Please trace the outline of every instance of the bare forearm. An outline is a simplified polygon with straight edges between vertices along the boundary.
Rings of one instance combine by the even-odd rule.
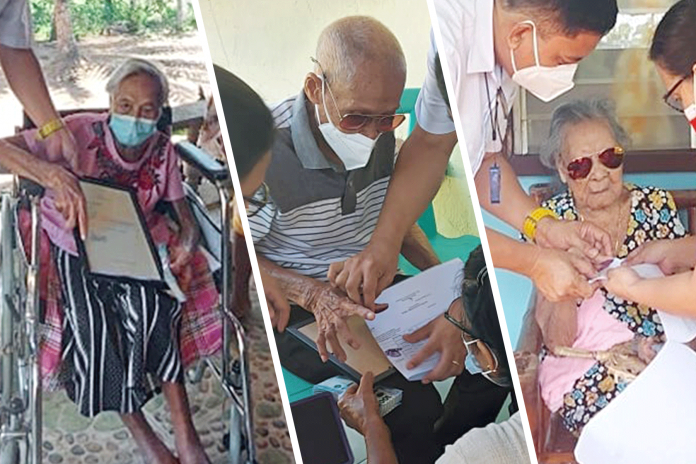
[[[4,46],[0,46],[0,64],[4,71],[10,87],[19,100],[34,123],[38,126],[42,126],[58,117],[57,113],[51,99],[37,58],[31,49],[17,49]]]
[[[421,271],[427,269],[440,263],[440,260],[434,250],[427,237],[419,225],[414,223],[405,237],[401,249],[401,253],[410,263]]]
[[[0,165],[7,171],[21,177],[25,178],[48,188],[47,179],[47,172],[51,164],[37,158],[26,150],[20,147],[20,142],[16,138],[0,140]]]
[[[376,418],[367,425],[365,432],[365,438],[367,454],[367,464],[399,464],[393,447],[389,430],[381,418]]]
[[[294,271],[282,268],[261,255],[257,254],[258,263],[262,270],[275,279],[286,298],[301,307],[306,308],[308,304],[307,298],[308,294],[307,289],[316,284],[316,280],[302,275]]]
[[[516,174],[505,157],[488,153],[475,177],[475,182],[481,206],[492,214],[521,231],[526,217],[529,213],[537,207],[533,199],[526,194],[520,185]],[[495,162],[500,169],[500,178],[501,182],[500,203],[494,204],[490,202],[490,169]]]
[[[658,308],[667,312],[677,315],[691,317],[696,317],[696,292],[694,292],[696,281],[696,272],[690,271],[662,278],[652,279],[642,279],[628,288],[629,295],[627,295],[628,299],[632,300],[650,307]]]
[[[373,238],[399,246],[410,229],[436,194],[444,176],[449,158],[456,141],[456,134],[432,135],[417,126],[406,141],[401,149],[388,190],[387,194]]]
[[[487,227],[486,231],[491,251],[492,257],[495,267],[509,270],[522,275],[528,276],[536,261],[538,254],[537,246],[527,243],[520,242]]]

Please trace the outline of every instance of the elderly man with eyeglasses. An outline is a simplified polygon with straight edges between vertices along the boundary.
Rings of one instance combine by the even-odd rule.
[[[320,332],[316,341],[319,355],[292,336],[277,332],[276,337],[282,366],[313,384],[342,373],[328,361],[331,351],[341,362],[347,358],[342,342],[359,349],[359,344],[347,326],[346,319],[354,314],[368,320],[374,318],[374,312],[330,285],[327,276],[331,263],[342,261],[363,250],[370,240],[382,208],[393,171],[397,152],[394,129],[404,122],[404,115],[397,114],[406,79],[406,61],[399,42],[383,24],[369,17],[356,16],[341,19],[329,25],[320,35],[312,69],[305,78],[302,92],[285,100],[271,109],[278,125],[271,164],[266,174],[265,185],[253,198],[247,200],[250,226],[261,269],[275,278],[292,305],[290,325],[315,317]],[[441,454],[444,443],[436,432],[436,422],[446,411],[435,388],[428,382],[409,382],[398,373],[381,381],[387,386],[404,390],[403,404],[385,417],[401,463],[431,463]],[[469,427],[484,425],[494,419],[509,391],[472,379],[472,389],[476,394]],[[400,252],[421,271],[440,262],[421,230],[414,224]],[[459,375],[463,372],[466,349],[460,340],[450,348],[457,355],[444,367],[443,378]],[[410,341],[415,341],[418,334],[412,334]],[[457,430],[459,436],[466,430]]]

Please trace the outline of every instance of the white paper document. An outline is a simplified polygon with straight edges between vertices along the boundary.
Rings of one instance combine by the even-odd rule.
[[[403,336],[413,332],[443,314],[448,308],[452,301],[460,296],[461,281],[464,264],[460,259],[454,259],[425,271],[385,290],[377,300],[377,303],[385,303],[389,305],[388,309],[377,315],[373,321],[367,321],[368,326],[377,342],[393,365],[407,379],[413,381],[420,380],[437,365],[439,354],[435,354],[414,369],[407,369],[405,364],[425,345],[426,341],[411,344],[403,340]]]
[[[575,458],[582,464],[602,464],[607,463],[626,464],[659,463],[684,464],[696,462],[696,388],[696,352],[682,343],[690,341],[696,337],[696,319],[681,317],[658,311],[665,330],[667,342],[647,368],[616,398],[584,427],[575,450]],[[640,264],[632,267],[643,278],[659,278],[664,276],[658,266],[651,264]]]

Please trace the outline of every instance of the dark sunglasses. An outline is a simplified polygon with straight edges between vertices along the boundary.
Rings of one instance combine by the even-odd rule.
[[[352,114],[343,114],[339,107],[329,84],[325,73],[320,63],[316,59],[311,58],[314,63],[320,68],[322,75],[321,77],[327,88],[339,116],[339,121],[338,126],[345,131],[352,132],[356,132],[364,127],[372,121],[376,122],[376,128],[378,132],[389,132],[394,130],[402,124],[407,117],[403,114],[376,115]]]
[[[261,186],[259,191],[252,197],[243,197],[243,198],[247,205],[250,205],[256,208],[252,211],[250,213],[247,206],[247,217],[250,218],[256,215],[268,204],[269,200],[269,189],[265,181]]]
[[[591,155],[573,160],[567,166],[567,172],[569,177],[574,180],[584,179],[591,173],[593,162]],[[600,162],[609,169],[615,169],[621,166],[623,162],[625,151],[620,147],[613,147],[605,150],[598,154],[597,156]]]
[[[677,111],[683,113],[684,109],[682,104],[680,100],[673,95],[680,86],[686,79],[686,77],[683,77],[674,84],[667,93],[663,96],[663,100],[668,106]]]

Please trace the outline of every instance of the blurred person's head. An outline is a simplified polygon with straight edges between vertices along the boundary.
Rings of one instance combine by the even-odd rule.
[[[517,83],[545,101],[549,101],[572,88],[576,64],[593,51],[600,39],[610,31],[615,24],[618,12],[617,0],[496,0],[493,19],[495,59]]]
[[[623,169],[624,149],[629,143],[629,137],[619,123],[612,106],[608,100],[576,100],[559,106],[552,115],[549,136],[541,147],[540,159],[545,166],[556,170],[562,182],[568,186],[576,206],[580,210],[599,210],[613,207],[620,201],[623,191]]]
[[[214,69],[220,94],[221,102],[226,124],[230,139],[235,166],[240,179],[243,196],[247,198],[252,196],[262,184],[271,158],[271,150],[274,138],[275,127],[271,112],[258,94],[234,74],[216,65]]]
[[[684,113],[692,126],[696,130],[696,16],[696,0],[680,0],[669,9],[660,22],[655,32],[650,51],[650,58],[656,65],[657,71],[667,90],[664,99],[673,108]]]
[[[461,298],[451,304],[456,305],[463,305],[463,319],[460,324],[467,330],[462,332],[462,338],[467,347],[466,369],[472,374],[480,373],[493,383],[497,385],[507,387],[512,385],[511,376],[501,329],[483,252],[481,244],[470,253],[465,265]]]
[[[147,60],[132,58],[122,63],[113,73],[107,82],[106,89],[109,95],[109,126],[121,152],[143,153],[147,142],[157,131],[157,123],[168,100],[169,87],[167,78],[157,66]]]
[[[322,31],[318,40],[313,71],[305,77],[304,92],[309,103],[310,125],[321,150],[331,161],[342,164],[349,170],[365,167],[379,134],[392,130],[406,118],[402,115],[394,115],[399,107],[406,79],[406,61],[399,42],[389,29],[375,19],[364,16],[351,16],[334,21]]]
[[[226,154],[215,103],[212,96],[207,100],[206,110],[203,123],[200,129],[198,139],[198,145],[209,154],[219,159],[226,160]]]

